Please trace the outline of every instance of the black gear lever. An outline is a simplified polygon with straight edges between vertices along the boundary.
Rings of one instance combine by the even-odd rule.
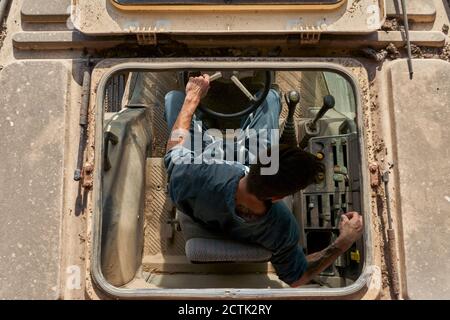
[[[310,139],[319,135],[320,131],[320,126],[319,128],[318,122],[330,109],[334,108],[335,104],[335,98],[331,95],[326,95],[323,99],[323,104],[319,111],[315,117],[314,120],[304,123],[302,127],[301,132],[302,139],[299,145],[300,148],[306,148]]]
[[[298,145],[297,137],[295,129],[294,117],[296,108],[300,101],[300,95],[298,91],[292,90],[285,94],[285,99],[288,106],[288,116],[286,120],[284,128],[280,139],[280,143],[289,145],[294,146]]]
[[[312,122],[308,123],[309,128],[313,130],[315,130],[317,125],[318,120],[320,120],[330,109],[334,108],[335,104],[335,100],[333,96],[331,95],[325,95],[323,99],[323,105]]]

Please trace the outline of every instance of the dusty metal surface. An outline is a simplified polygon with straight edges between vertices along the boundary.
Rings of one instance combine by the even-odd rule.
[[[1,184],[0,199],[0,211],[2,219],[0,230],[0,298],[19,299],[56,299],[60,297],[60,265],[62,248],[61,235],[64,191],[63,187],[65,151],[65,125],[67,94],[67,86],[60,86],[61,83],[68,83],[68,66],[60,62],[22,62],[10,65],[0,72],[0,86],[2,90],[0,97],[1,114],[0,129],[2,137],[0,144],[2,155],[0,163],[0,173],[7,183]]]
[[[406,9],[408,13],[409,19],[414,21],[427,22],[433,21],[436,15],[436,7],[433,0],[410,0],[406,2]],[[402,19],[403,14],[401,5],[400,1],[394,0],[387,0],[386,5],[387,17],[394,17]]]
[[[77,29],[86,34],[116,34],[139,33],[227,33],[262,33],[273,32],[277,33],[324,32],[339,32],[368,33],[379,28],[383,22],[385,15],[383,1],[371,0],[348,1],[336,9],[327,11],[321,10],[313,10],[305,12],[300,9],[285,8],[269,8],[272,10],[263,10],[265,6],[261,6],[257,9],[243,10],[224,11],[217,15],[217,9],[212,8],[204,10],[178,10],[174,7],[162,12],[153,8],[144,15],[139,11],[122,11],[118,9],[109,1],[96,2],[88,0],[80,0],[72,11],[72,18]]]
[[[450,299],[450,265],[446,262],[450,260],[450,252],[448,246],[450,239],[450,194],[449,163],[450,149],[448,143],[450,136],[448,129],[450,122],[450,86],[448,80],[450,76],[450,64],[437,60],[417,61],[413,62],[416,71],[414,80],[409,81],[406,65],[401,60],[391,66],[390,79],[392,86],[392,101],[391,110],[394,121],[395,154],[397,159],[395,170],[398,175],[398,186],[395,191],[398,198],[397,206],[403,232],[402,245],[404,252],[403,266],[404,270],[405,297],[415,299]]]
[[[66,22],[70,15],[71,0],[24,0],[23,5],[21,11],[22,18],[26,21],[31,22],[46,23],[53,22]]]

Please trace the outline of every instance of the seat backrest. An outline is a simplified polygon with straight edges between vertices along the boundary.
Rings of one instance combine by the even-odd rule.
[[[227,239],[225,235],[215,232],[209,230],[193,220],[190,216],[177,210],[177,215],[184,237],[186,241],[185,250],[188,260],[194,263],[208,263],[231,262],[243,263],[266,262],[270,260],[272,253],[261,246]]]

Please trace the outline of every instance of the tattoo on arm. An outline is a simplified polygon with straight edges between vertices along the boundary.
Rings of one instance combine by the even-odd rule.
[[[342,254],[342,251],[333,243],[325,249],[316,253],[312,254],[307,257],[308,263],[307,272],[313,275],[315,275],[321,272],[329,266],[338,256]]]
[[[313,277],[317,275],[325,269],[332,263],[342,254],[344,253],[342,249],[338,248],[335,243],[334,243],[329,246],[323,250],[312,254],[307,256],[307,260],[308,262],[306,270],[299,280],[290,285],[293,287],[296,287],[307,283],[313,279]]]

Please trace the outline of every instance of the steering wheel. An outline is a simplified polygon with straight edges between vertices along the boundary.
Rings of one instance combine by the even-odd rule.
[[[252,94],[245,86],[240,79],[255,75],[253,71],[231,71],[227,72],[217,72],[210,76],[210,83],[221,78],[223,82],[230,82],[237,86],[248,99],[250,103],[245,108],[238,112],[232,113],[224,113],[215,111],[202,104],[199,105],[199,109],[204,113],[212,117],[219,119],[234,119],[246,116],[258,109],[262,104],[266,98],[271,88],[272,82],[272,74],[269,70],[264,72],[264,87],[261,94]]]

